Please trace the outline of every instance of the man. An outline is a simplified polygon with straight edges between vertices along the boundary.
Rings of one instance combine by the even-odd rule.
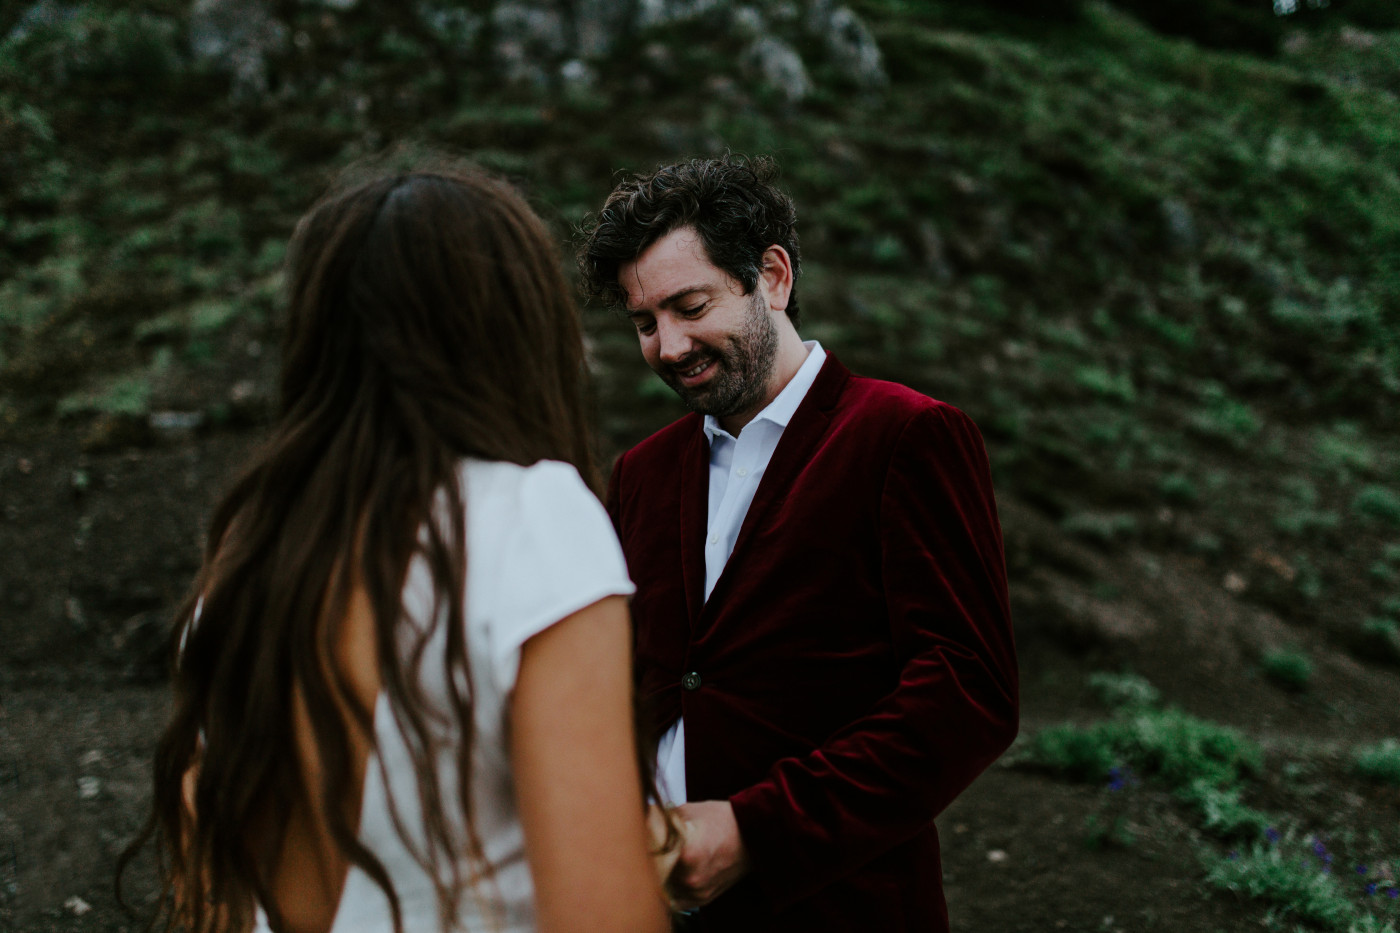
[[[658,786],[690,826],[670,887],[679,905],[698,909],[685,928],[725,932],[947,930],[935,816],[1010,744],[1017,730],[1017,681],[1000,532],[984,449],[977,428],[959,410],[898,385],[854,376],[815,342],[803,343],[796,330],[799,254],[792,202],[771,183],[771,163],[728,158],[679,163],[620,183],[589,227],[580,258],[587,293],[625,308],[648,364],[694,411],[622,455],[614,468],[607,502],[638,590],[633,602],[638,693],[658,751]]]

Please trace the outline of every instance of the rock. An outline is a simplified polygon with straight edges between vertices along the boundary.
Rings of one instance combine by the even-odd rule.
[[[507,0],[496,6],[492,14],[495,42],[494,53],[505,78],[512,83],[531,84],[544,87],[549,83],[548,66],[567,56],[569,46],[565,20],[559,9],[538,3],[524,3]]]
[[[77,17],[81,11],[76,5],[58,3],[53,0],[42,0],[31,6],[21,15],[7,37],[7,42],[20,42],[36,30],[63,24],[71,21]]]
[[[204,425],[206,418],[203,411],[155,411],[148,416],[148,424],[157,437],[169,440],[186,440]]]
[[[731,19],[731,28],[735,35],[744,40],[755,40],[761,37],[767,30],[767,25],[761,12],[753,6],[740,6],[734,10]]]
[[[945,282],[951,281],[953,277],[953,270],[947,258],[947,253],[944,241],[936,225],[930,219],[924,219],[918,225],[917,232],[921,255],[921,264],[935,279]]]
[[[846,77],[862,89],[875,89],[885,87],[888,83],[888,77],[883,67],[882,55],[876,40],[860,18],[847,7],[839,7],[831,12],[822,31],[828,51],[833,61]]]
[[[790,46],[776,38],[766,37],[755,41],[744,55],[744,65],[763,81],[775,89],[792,105],[801,102],[811,90],[811,83],[800,55]]]
[[[589,60],[601,58],[609,53],[632,34],[636,4],[622,0],[575,0],[573,5],[576,40],[574,52],[577,56]]]
[[[680,22],[687,22],[702,18],[727,6],[727,0],[640,0],[640,8],[637,23],[643,28]]]
[[[1172,198],[1166,198],[1161,202],[1160,209],[1169,239],[1175,248],[1185,251],[1194,250],[1199,243],[1193,214],[1189,207],[1182,201]]]
[[[285,50],[288,40],[288,28],[273,16],[269,4],[263,0],[195,0],[189,16],[188,36],[194,58],[232,76],[234,98],[240,100],[256,99],[266,95],[268,88],[267,56]]]
[[[428,31],[456,55],[466,57],[473,53],[484,22],[482,17],[462,8],[421,1],[416,7],[419,20]]]
[[[566,94],[572,96],[583,94],[592,89],[596,81],[596,74],[590,66],[580,59],[574,58],[564,63],[560,68],[560,77],[563,83]]]

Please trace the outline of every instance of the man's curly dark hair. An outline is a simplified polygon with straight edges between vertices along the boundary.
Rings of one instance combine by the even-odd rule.
[[[663,166],[651,173],[631,176],[617,185],[599,212],[584,221],[578,259],[585,296],[618,308],[625,304],[626,294],[618,280],[619,267],[638,258],[648,247],[677,228],[694,228],[711,262],[737,280],[748,295],[757,287],[764,251],[778,244],[790,255],[794,281],[786,312],[795,326],[799,319],[796,283],[800,262],[795,209],[790,198],[772,183],[779,170],[772,158],[728,155],[714,159],[695,159]]]

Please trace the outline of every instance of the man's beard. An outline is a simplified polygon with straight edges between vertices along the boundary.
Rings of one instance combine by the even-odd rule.
[[[698,413],[723,418],[752,408],[764,397],[774,367],[779,339],[777,330],[770,316],[761,291],[755,289],[742,331],[729,339],[724,347],[704,347],[677,365],[667,367],[658,373],[689,408]],[[677,373],[694,367],[705,360],[713,360],[715,372],[706,383],[692,388],[682,385]]]

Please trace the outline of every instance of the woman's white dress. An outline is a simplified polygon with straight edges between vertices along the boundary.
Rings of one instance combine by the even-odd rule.
[[[533,884],[525,856],[508,755],[508,701],[518,673],[521,647],[526,640],[567,616],[607,596],[634,592],[608,515],[571,465],[545,460],[527,468],[504,462],[467,460],[460,471],[466,509],[467,567],[465,616],[476,734],[472,786],[475,829],[495,874],[491,881],[465,894],[456,930],[525,933],[534,929]],[[422,840],[416,781],[404,740],[383,693],[374,711],[378,754],[368,762],[360,819],[360,839],[384,863],[398,894],[406,933],[440,930],[438,907],[432,881],[406,849],[389,813],[391,799],[416,842]],[[363,871],[351,868],[331,933],[389,933],[393,928],[388,902],[380,888]],[[410,568],[403,601],[410,620],[425,620],[433,603],[428,569],[420,561]],[[445,637],[441,632],[428,647],[419,676],[429,697],[446,699],[442,666]],[[461,823],[451,742],[438,767],[447,815]],[[266,918],[259,913],[257,931],[267,932]],[[567,779],[568,763],[560,762],[560,779]]]

